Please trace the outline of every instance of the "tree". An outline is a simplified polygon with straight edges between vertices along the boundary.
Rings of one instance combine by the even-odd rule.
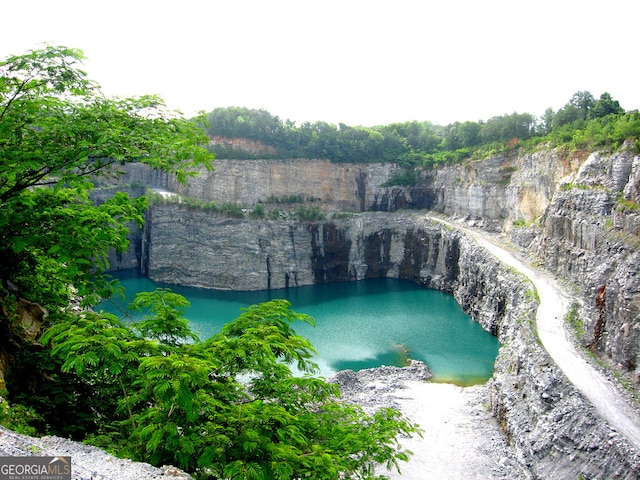
[[[541,118],[541,122],[539,126],[539,133],[543,135],[550,133],[553,127],[554,118],[555,114],[554,110],[550,107],[548,107]]]
[[[209,141],[197,121],[187,120],[167,109],[161,99],[154,96],[120,99],[110,99],[103,96],[97,84],[89,79],[79,66],[84,57],[80,50],[57,46],[50,46],[19,56],[13,56],[0,63],[0,273],[2,281],[16,284],[22,294],[38,302],[52,301],[55,295],[65,304],[73,286],[88,301],[97,300],[94,291],[108,287],[100,275],[106,265],[106,253],[110,247],[120,251],[126,247],[126,221],[142,221],[143,201],[131,201],[123,193],[101,206],[95,206],[87,199],[93,177],[117,172],[116,166],[138,161],[174,174],[183,182],[201,167],[211,168],[213,158],[203,147]]]
[[[444,145],[447,150],[454,151],[463,148],[473,147],[477,145],[481,142],[481,136],[483,125],[477,122],[468,121],[463,123],[457,122],[450,124],[446,127],[446,134],[444,142]]]
[[[589,118],[591,109],[594,105],[595,101],[591,93],[587,91],[577,91],[572,97],[568,103],[555,114],[553,121],[553,127],[556,128],[566,124],[581,122]]]
[[[580,113],[580,119],[584,119],[587,118],[589,113],[595,102],[593,95],[587,91],[577,91],[572,97],[569,104],[577,109]]]
[[[43,342],[50,343],[52,354],[64,373],[73,374],[85,385],[99,424],[97,441],[131,457],[158,465],[169,463],[178,465],[201,478],[258,479],[308,478],[334,480],[340,478],[377,479],[373,467],[380,465],[398,469],[399,461],[407,460],[411,453],[400,448],[397,436],[420,433],[419,427],[406,419],[395,409],[382,409],[369,416],[360,407],[340,402],[338,387],[312,375],[318,369],[312,358],[315,351],[309,342],[295,333],[291,325],[295,321],[312,322],[311,317],[293,311],[286,300],[276,300],[249,307],[208,341],[177,344],[171,333],[161,334],[169,318],[180,320],[185,300],[167,291],[156,291],[150,300],[147,294],[137,297],[134,304],[163,304],[162,308],[146,318],[147,332],[154,332],[153,341],[127,330],[110,315],[99,314],[89,322],[82,318],[70,317],[51,328],[43,337]],[[194,336],[184,329],[180,335],[186,339]],[[305,376],[293,376],[291,365]]]
[[[38,303],[49,313],[48,322],[55,322],[60,312],[69,307],[71,298],[81,298],[85,304],[92,304],[113,293],[115,286],[105,274],[108,250],[124,251],[127,246],[127,221],[141,223],[146,205],[144,198],[134,200],[121,192],[98,206],[89,199],[95,176],[115,174],[118,166],[131,162],[141,162],[177,175],[182,182],[202,168],[211,168],[213,158],[203,147],[208,140],[197,120],[188,120],[168,110],[157,96],[111,100],[102,95],[98,86],[79,68],[84,56],[80,50],[57,46],[50,46],[24,55],[10,57],[0,63],[0,283],[0,327],[4,333],[0,348],[11,362],[12,382],[7,382],[11,399],[30,395],[32,386],[41,384],[40,372],[48,367],[47,353],[27,340],[17,321],[19,297]],[[93,421],[75,413],[92,411],[83,407],[91,398],[83,394],[86,387],[58,371],[68,382],[56,382],[56,386],[65,385],[67,408],[55,414],[77,419],[77,424],[88,427]],[[38,406],[48,411],[50,402],[43,400]],[[51,398],[63,392],[56,389]]]
[[[502,116],[493,117],[484,124],[482,134],[486,142],[497,141],[507,142],[513,139],[527,139],[532,135],[534,128],[535,120],[532,115],[527,113],[521,114],[515,112],[510,115],[506,114]]]
[[[591,118],[601,118],[607,116],[607,115],[624,113],[624,109],[620,105],[618,101],[613,99],[609,93],[605,92],[600,97],[594,104],[591,110],[590,115]]]

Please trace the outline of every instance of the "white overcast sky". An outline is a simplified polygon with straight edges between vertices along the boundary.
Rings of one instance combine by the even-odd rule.
[[[481,120],[516,111],[542,115],[547,107],[561,108],[576,91],[588,90],[597,98],[606,90],[628,110],[640,108],[640,0],[384,0],[172,0],[33,0],[3,5],[0,26],[0,58],[41,47],[45,42],[83,49],[88,58],[83,67],[109,96],[161,95],[170,107],[188,114],[230,105],[264,109],[284,120],[339,123],[368,126],[413,120],[428,120],[443,126],[454,121]]]

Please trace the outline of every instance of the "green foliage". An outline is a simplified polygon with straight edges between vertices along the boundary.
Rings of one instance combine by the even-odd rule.
[[[234,218],[245,218],[245,210],[241,204],[231,202],[219,204],[214,201],[207,202],[191,197],[176,195],[163,195],[148,189],[145,195],[151,205],[164,204],[178,204],[190,208],[199,209],[205,212],[216,213],[228,216]]]
[[[334,219],[349,219],[354,218],[357,214],[353,212],[334,212],[331,218]]]
[[[418,167],[431,168],[443,164],[458,163],[470,158],[485,158],[492,155],[507,154],[524,145],[532,146],[543,142],[558,145],[568,145],[572,148],[604,147],[617,149],[629,138],[635,139],[640,152],[640,122],[637,112],[627,112],[605,91],[597,101],[588,91],[575,92],[567,104],[556,113],[549,107],[539,119],[528,113],[515,113],[492,117],[485,121],[455,122],[444,127],[425,122],[413,121],[373,127],[354,127],[343,124],[335,125],[324,122],[304,123],[298,127],[290,120],[282,121],[265,111],[235,107],[217,109],[210,113],[208,132],[212,135],[246,138],[260,142],[273,148],[273,158],[327,158],[334,162],[365,163],[384,161],[397,164],[407,169]],[[252,158],[252,153],[236,151],[232,152],[217,152],[229,158]]]
[[[4,204],[16,210],[0,209],[0,249],[7,255],[3,260],[4,274],[21,287],[22,295],[47,305],[61,307],[66,306],[73,285],[77,293],[90,303],[97,299],[93,294],[104,295],[111,291],[111,284],[100,274],[108,267],[107,256],[109,248],[121,253],[128,247],[126,222],[131,221],[141,224],[145,200],[141,198],[132,201],[126,194],[118,193],[101,205],[94,205],[90,201],[86,190],[66,188],[60,189],[37,188],[19,193]]]
[[[20,434],[32,436],[38,434],[38,425],[42,423],[43,419],[36,411],[33,407],[28,407],[20,404],[12,405],[5,399],[7,392],[0,392],[2,395],[0,397],[0,425]]]
[[[284,204],[304,203],[305,199],[304,200],[304,195],[300,194],[291,194],[284,196],[276,196],[272,195],[267,198],[267,203]]]
[[[584,334],[584,322],[580,315],[580,308],[579,304],[574,302],[570,306],[565,316],[565,321],[571,326],[578,336],[578,337],[582,337]]]
[[[243,207],[239,204],[235,203],[223,203],[220,207],[220,211],[224,214],[231,217],[236,218],[244,218],[245,214]]]
[[[539,292],[534,288],[531,289],[526,291],[524,296],[528,299],[532,299],[536,302],[540,302]]]
[[[183,120],[168,112],[157,97],[116,100],[105,99],[77,66],[82,52],[62,47],[51,47],[19,57],[12,57],[0,64],[0,249],[2,280],[17,284],[21,294],[49,309],[48,326],[38,345],[22,349],[7,378],[13,407],[2,406],[1,420],[18,428],[93,440],[119,454],[159,464],[174,463],[204,478],[375,478],[372,465],[380,463],[394,468],[409,455],[398,445],[397,436],[420,431],[394,410],[382,410],[373,415],[338,401],[339,388],[311,375],[317,371],[313,346],[290,327],[293,321],[313,322],[310,317],[291,311],[289,302],[277,300],[250,307],[208,341],[199,341],[184,316],[188,301],[164,288],[137,296],[131,307],[146,310],[143,320],[128,326],[110,313],[68,309],[69,298],[81,294],[89,305],[116,289],[104,276],[108,249],[126,249],[126,221],[141,223],[145,200],[132,200],[120,193],[98,206],[87,200],[92,178],[124,163],[138,161],[175,173],[182,182],[200,166],[210,168],[211,156],[202,147],[207,141],[198,123]],[[345,127],[341,135],[358,152],[361,136],[378,143],[381,136]],[[315,125],[316,146],[338,154],[337,145],[318,134],[331,126]],[[208,206],[235,216],[245,215],[239,205]],[[297,212],[301,218],[321,218],[318,207]],[[10,312],[15,296],[6,296],[2,312]]]
[[[184,317],[186,308],[191,305],[183,296],[176,294],[165,288],[158,288],[152,292],[139,292],[130,307],[139,310],[147,309],[149,314],[145,315],[142,321],[133,323],[133,327],[138,330],[143,337],[157,340],[163,344],[173,347],[185,342],[198,340],[198,336],[190,330],[188,320]]]
[[[46,185],[84,185],[89,175],[104,174],[110,167],[132,161],[141,161],[154,167],[174,171],[182,182],[201,165],[210,166],[211,157],[201,146],[208,143],[198,123],[184,120],[167,110],[160,98],[151,96],[112,100],[101,95],[98,86],[89,80],[77,66],[84,57],[80,51],[63,47],[48,47],[22,56],[14,56],[0,63],[0,142],[2,146],[0,168],[0,201],[4,202],[30,187]]]
[[[71,294],[79,294],[88,303],[94,303],[113,288],[102,274],[107,266],[107,254],[110,248],[120,252],[127,248],[125,223],[132,221],[140,224],[145,206],[144,199],[132,200],[120,193],[101,205],[93,205],[88,199],[92,178],[114,172],[119,164],[142,162],[174,174],[183,182],[200,167],[211,168],[212,157],[202,146],[208,142],[200,123],[183,119],[167,109],[159,98],[150,96],[124,99],[108,99],[101,94],[98,85],[88,79],[79,66],[84,57],[81,51],[64,47],[51,46],[19,56],[13,56],[0,63],[0,280],[16,284],[22,295],[53,309],[65,306]]]
[[[627,199],[622,198],[618,200],[617,205],[617,209],[621,211],[628,212],[640,212],[640,204],[631,200],[627,200]]]
[[[415,169],[410,169],[404,171],[388,180],[382,184],[382,187],[401,186],[410,186],[415,185],[417,181],[417,177]]]
[[[282,211],[278,209],[272,209],[274,210],[270,210],[267,214],[267,218],[271,220],[278,220],[283,218],[287,215]]]
[[[568,183],[562,183],[559,188],[563,191],[574,189],[583,190],[591,190],[600,188],[602,187],[594,186],[582,183],[566,182]]]
[[[512,225],[515,227],[525,227],[527,226],[527,222],[526,221],[524,218],[518,218],[512,222]]]
[[[119,454],[157,464],[175,464],[202,478],[284,478],[336,479],[341,478],[381,478],[373,475],[373,467],[379,464],[398,469],[399,462],[407,460],[410,454],[398,445],[398,436],[420,433],[418,426],[410,423],[395,410],[382,409],[370,416],[359,407],[340,402],[338,386],[310,375],[318,370],[313,358],[315,351],[309,342],[295,333],[291,324],[298,321],[313,323],[312,317],[292,311],[288,301],[278,300],[250,306],[209,340],[186,343],[175,339],[196,339],[191,333],[182,329],[178,335],[168,319],[180,320],[187,300],[165,289],[137,296],[133,306],[150,308],[153,314],[137,325],[138,333],[122,324],[110,314],[93,313],[56,323],[42,338],[62,373],[73,376],[84,387],[86,414],[93,415],[94,427],[89,438]],[[52,370],[53,379],[64,381]],[[293,366],[300,374],[292,374]]]
[[[302,221],[317,221],[324,220],[325,216],[323,212],[319,208],[318,206],[314,206],[309,208],[304,207],[300,207],[296,210],[295,214],[298,219]]]
[[[258,203],[250,213],[250,217],[256,219],[262,219],[266,217],[266,211],[264,206],[262,203]]]

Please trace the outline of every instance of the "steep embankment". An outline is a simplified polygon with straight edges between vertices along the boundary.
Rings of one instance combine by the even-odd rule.
[[[138,183],[162,188],[202,202],[233,203],[252,208],[257,202],[290,205],[291,198],[301,199],[328,211],[365,211],[388,195],[388,189],[380,187],[383,183],[402,171],[400,167],[390,164],[337,164],[324,159],[310,160],[301,159],[281,160],[230,160],[223,159],[215,161],[215,173],[203,170],[186,185],[179,184],[173,176],[149,169],[141,164],[124,166],[125,174],[118,180],[124,183]]]
[[[455,278],[456,242],[440,232],[440,228],[423,221],[419,222],[414,214],[371,213],[355,215],[350,218],[321,222],[301,222],[297,221],[233,219],[176,204],[166,204],[152,208],[149,215],[145,237],[148,254],[145,264],[148,277],[158,281],[209,288],[241,290],[273,289],[329,282],[349,281],[387,277],[413,280],[434,288],[447,289],[446,281]]]
[[[562,313],[567,311],[570,297],[549,274],[526,265],[511,253],[495,243],[495,239],[483,233],[458,226],[457,227],[469,235],[499,262],[526,276],[533,283],[539,298],[534,324],[526,311],[511,313],[502,324],[500,337],[504,345],[500,352],[491,386],[492,407],[516,449],[523,464],[528,465],[535,476],[542,478],[636,478],[640,473],[640,417],[621,390],[592,365],[569,341]],[[540,340],[542,349],[535,338],[536,333]]]
[[[541,216],[550,202],[560,179],[576,171],[587,155],[554,150],[543,151],[519,155],[515,152],[457,165],[445,166],[418,172],[415,184],[407,186],[382,186],[404,171],[401,167],[391,164],[338,164],[323,160],[294,159],[290,160],[216,160],[214,172],[203,171],[186,185],[179,185],[173,177],[140,165],[127,165],[118,181],[122,184],[140,184],[162,188],[201,202],[234,203],[251,210],[259,201],[268,206],[295,209],[299,204],[286,203],[295,197],[326,212],[396,211],[403,208],[434,210],[451,217],[469,218],[493,229],[502,229],[519,219],[529,222]]]
[[[640,155],[635,154],[632,144],[627,144],[622,150],[610,156],[596,152],[592,153],[573,176],[564,181],[544,215],[541,230],[529,249],[540,261],[545,269],[574,284],[583,309],[581,343],[602,355],[605,360],[629,374],[627,379],[637,383],[640,372],[640,248]]]

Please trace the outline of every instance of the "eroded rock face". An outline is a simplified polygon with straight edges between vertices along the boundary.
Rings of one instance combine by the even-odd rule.
[[[535,333],[536,298],[528,280],[504,266],[479,245],[462,236],[460,243],[460,256],[458,281],[453,293],[464,309],[482,324],[485,329],[495,333],[502,344],[495,366],[494,375],[489,383],[491,408],[516,452],[520,463],[528,467],[534,478],[555,479],[578,478],[612,478],[635,479],[640,475],[640,455],[628,442],[597,415],[594,409],[567,379],[540,345]]]
[[[341,211],[394,210],[407,207],[412,202],[403,191],[393,195],[390,188],[382,187],[383,183],[403,170],[394,164],[338,164],[322,159],[313,160],[303,159],[277,160],[232,160],[220,159],[215,161],[215,172],[208,172],[203,170],[186,185],[179,184],[172,176],[153,170],[141,164],[131,164],[123,167],[124,175],[117,180],[122,183],[141,183],[145,185],[162,188],[203,202],[230,203],[239,204],[246,208],[252,208],[258,203],[285,201],[292,197],[298,197],[325,210]]]
[[[577,169],[584,156],[553,150],[545,150],[537,153],[518,154],[514,152],[460,165],[443,166],[418,173],[417,183],[410,186],[382,186],[404,171],[396,164],[340,164],[321,159],[261,160],[215,160],[215,172],[203,171],[186,185],[181,185],[172,177],[139,164],[131,164],[123,167],[125,174],[117,180],[123,184],[139,184],[166,189],[202,202],[233,203],[252,209],[258,202],[267,204],[295,196],[325,211],[363,212],[368,211],[395,211],[408,208],[434,210],[449,216],[474,220],[494,229],[506,228],[513,220],[531,221],[541,216],[551,199],[559,180]]]
[[[123,185],[142,185],[164,189],[202,202],[233,203],[251,211],[259,201],[273,208],[295,209],[298,205],[282,205],[277,203],[292,197],[304,200],[304,205],[328,212],[395,212],[402,209],[417,209],[432,210],[451,217],[464,219],[491,231],[514,231],[513,239],[523,246],[534,245],[540,229],[511,228],[514,222],[529,224],[541,217],[550,203],[561,179],[576,172],[587,154],[571,154],[556,150],[544,150],[536,153],[518,154],[514,152],[460,165],[443,166],[419,172],[417,184],[410,186],[383,186],[403,170],[395,164],[334,164],[326,160],[216,160],[214,172],[203,172],[189,181],[188,185],[179,185],[174,178],[140,164],[131,164],[124,167],[124,174],[116,180]],[[127,254],[110,256],[112,269],[139,268],[142,257],[151,258],[144,252],[151,246],[138,230],[132,225],[131,248]],[[295,279],[296,265],[291,265],[289,279],[284,281],[276,279],[274,286],[308,284],[307,279]],[[264,225],[263,245],[276,235],[289,235],[290,231]],[[389,229],[365,240],[370,245],[389,241],[382,237],[390,234]],[[345,276],[344,272],[317,272],[319,280],[337,275]],[[318,236],[317,250],[321,255],[328,242]],[[294,226],[292,244],[300,240],[300,228]],[[237,288],[232,284],[224,287],[221,279],[210,282],[218,288]],[[164,222],[162,211],[158,210],[156,216],[159,225]],[[330,235],[328,231],[318,231],[317,235]],[[348,278],[360,278],[350,272]],[[635,189],[640,189],[636,178]]]
[[[573,178],[568,179],[564,187],[559,190],[546,212],[538,241],[532,244],[532,249],[547,269],[576,285],[582,302],[584,323],[583,345],[591,347],[610,359],[624,371],[634,372],[637,379],[640,373],[640,212],[635,206],[640,202],[640,156],[634,153],[630,144],[614,155],[605,155],[595,152],[590,155]]]
[[[15,303],[15,311],[7,312],[3,307],[0,311],[0,316],[10,320],[6,322],[0,322],[0,335],[3,340],[0,343],[0,392],[6,388],[5,379],[10,368],[15,362],[14,358],[19,350],[35,343],[38,337],[41,333],[42,325],[49,313],[40,304],[29,301],[23,298],[17,297]],[[9,294],[7,292],[0,291],[0,294]]]

